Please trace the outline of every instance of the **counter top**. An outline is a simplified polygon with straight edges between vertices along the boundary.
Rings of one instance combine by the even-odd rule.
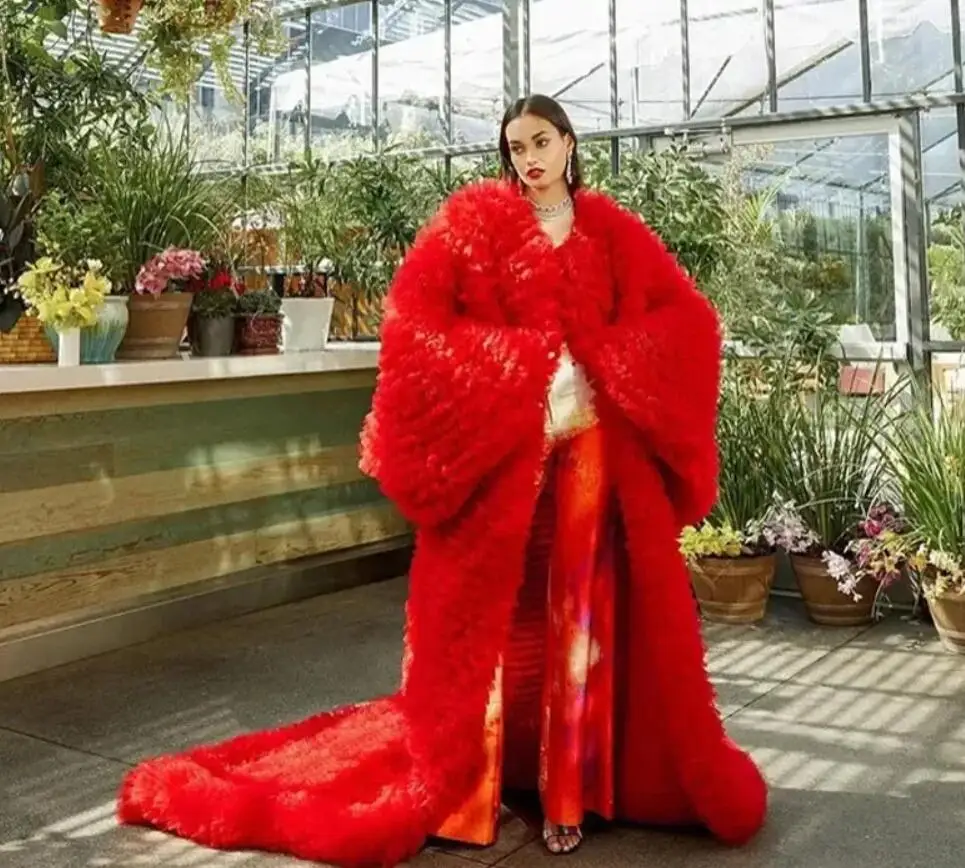
[[[380,345],[373,343],[337,344],[326,350],[273,355],[121,362],[104,365],[85,365],[61,368],[54,364],[40,365],[0,365],[0,395],[123,386],[181,383],[195,381],[315,373],[355,371],[376,368]]]

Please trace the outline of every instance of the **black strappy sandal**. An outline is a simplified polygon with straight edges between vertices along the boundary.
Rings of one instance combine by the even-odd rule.
[[[583,834],[580,826],[557,826],[544,821],[543,830],[543,844],[551,855],[568,855],[577,851],[583,842]],[[565,844],[566,839],[575,839],[575,843]]]

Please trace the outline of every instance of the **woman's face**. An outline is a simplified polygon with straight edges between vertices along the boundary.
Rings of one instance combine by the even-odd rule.
[[[566,169],[567,159],[573,145],[569,135],[561,134],[551,122],[531,114],[525,114],[507,124],[506,135],[512,162],[518,176],[526,186],[535,189],[545,189],[552,186],[563,178]]]

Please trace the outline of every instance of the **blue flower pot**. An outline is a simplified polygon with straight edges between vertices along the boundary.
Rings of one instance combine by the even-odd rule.
[[[96,324],[80,330],[81,339],[80,358],[81,364],[104,364],[114,362],[116,352],[127,330],[129,318],[128,303],[128,296],[107,296],[105,303],[99,314]],[[57,333],[51,326],[45,326],[45,330],[56,356],[59,342]]]

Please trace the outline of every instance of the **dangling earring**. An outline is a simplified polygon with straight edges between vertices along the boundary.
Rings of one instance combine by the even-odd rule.
[[[572,151],[568,153],[566,171],[566,180],[568,185],[572,185],[573,181],[572,162]]]

